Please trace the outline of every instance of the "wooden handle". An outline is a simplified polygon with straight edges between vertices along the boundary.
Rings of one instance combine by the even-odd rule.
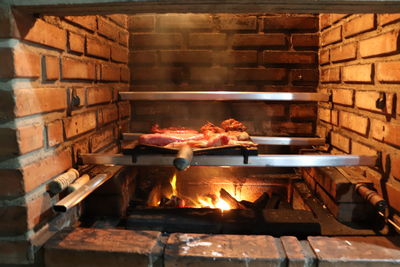
[[[192,148],[188,145],[185,145],[180,148],[178,153],[176,157],[173,162],[174,166],[179,170],[181,171],[184,170],[189,167],[193,158],[193,152]]]

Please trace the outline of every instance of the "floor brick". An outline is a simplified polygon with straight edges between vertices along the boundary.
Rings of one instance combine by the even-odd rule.
[[[280,243],[278,246],[277,240],[271,236],[224,235],[190,234],[176,234],[171,235],[168,240],[164,258],[164,267],[181,266],[281,266],[285,260],[284,253],[281,249]]]
[[[161,257],[163,249],[160,232],[150,231],[136,231],[126,230],[78,228],[71,231],[63,231],[48,242],[45,247],[45,264],[47,267],[58,266],[56,267],[71,266],[77,267],[82,266],[133,266],[137,267],[142,266],[161,266]]]

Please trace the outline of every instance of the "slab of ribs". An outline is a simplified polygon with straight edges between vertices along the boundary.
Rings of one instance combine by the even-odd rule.
[[[204,148],[230,145],[235,145],[249,147],[255,147],[257,145],[251,141],[248,133],[246,132],[247,128],[244,124],[234,119],[227,119],[221,123],[220,127],[213,124],[214,123],[209,122],[202,126],[199,131],[180,127],[161,128],[156,123],[151,130],[152,134],[144,134],[139,137],[139,144],[161,146],[168,148],[180,149],[184,145],[188,145],[193,148]]]

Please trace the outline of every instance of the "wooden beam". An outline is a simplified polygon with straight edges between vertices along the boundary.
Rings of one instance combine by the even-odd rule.
[[[375,1],[353,0],[265,0],[52,0],[8,0],[8,3],[14,7],[24,12],[30,13],[61,16],[66,15],[114,14],[119,13],[131,14],[140,13],[242,13],[254,12],[299,13],[396,13],[400,12],[400,0],[387,0]]]

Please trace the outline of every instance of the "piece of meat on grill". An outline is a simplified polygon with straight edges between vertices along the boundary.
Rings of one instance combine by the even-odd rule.
[[[153,133],[172,134],[198,134],[199,132],[195,130],[191,129],[188,129],[184,127],[176,127],[160,128],[158,124],[154,124],[151,129],[152,134]]]
[[[199,140],[204,139],[204,135],[199,133],[195,134],[176,134],[166,133],[162,134],[160,133],[157,133],[153,134],[145,134],[140,136],[139,139],[139,143],[141,144],[150,145],[163,146],[176,142],[183,142],[191,140]]]
[[[228,132],[229,131],[240,131],[242,132],[247,130],[247,127],[242,123],[232,118],[230,119],[224,120],[221,124],[221,126],[224,130]]]
[[[217,126],[210,122],[208,122],[200,128],[200,132],[201,132],[208,135],[208,134],[213,133],[224,133],[225,131],[225,130]]]

